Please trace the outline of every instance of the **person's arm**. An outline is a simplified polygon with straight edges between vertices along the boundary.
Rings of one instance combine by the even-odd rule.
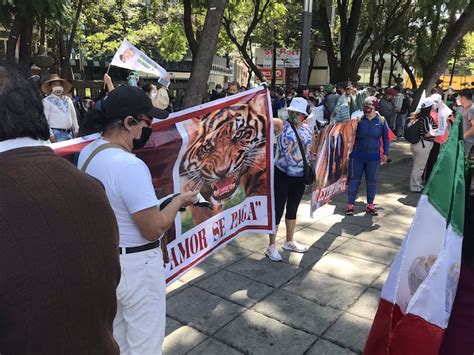
[[[56,142],[56,138],[54,135],[53,130],[52,132],[50,121],[51,107],[49,103],[46,99],[43,99],[43,105],[45,117],[48,123],[49,127],[50,136],[49,139],[51,143],[55,143]]]
[[[283,128],[283,120],[276,118],[274,118],[273,121],[274,131],[274,135],[277,136],[280,134]]]
[[[76,137],[79,131],[79,126],[78,122],[77,115],[74,104],[70,98],[68,98],[69,103],[70,105],[71,115],[72,129],[74,136],[75,137]]]
[[[105,75],[104,73],[104,77],[103,79],[106,85],[108,92],[110,92],[114,90],[115,88],[112,81],[111,77],[106,73]]]
[[[386,120],[385,120],[383,125],[382,126],[382,134],[383,150],[383,154],[381,163],[384,164],[386,163],[388,159],[389,145],[389,139],[388,124]]]
[[[466,139],[472,136],[474,136],[474,118],[469,121],[471,125],[471,127],[465,132],[464,133],[464,139]]]
[[[158,205],[132,214],[132,218],[137,225],[143,237],[150,241],[154,241],[156,240],[171,227],[180,208],[188,206],[196,202],[197,200],[197,191],[183,193],[175,197],[163,210],[159,210]]]
[[[155,193],[150,172],[148,168],[142,161],[137,160],[131,162],[121,168],[120,172],[116,174],[114,182],[118,193],[144,238],[151,241],[157,240],[163,233],[167,231],[173,222],[177,213],[181,207],[187,206],[197,201],[197,192],[185,192],[175,197],[166,208],[160,211],[158,207],[159,203]]]

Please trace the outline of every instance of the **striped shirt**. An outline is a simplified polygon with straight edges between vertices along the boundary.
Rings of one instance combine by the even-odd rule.
[[[438,127],[431,115],[430,115],[419,117],[422,121],[420,125],[420,131],[419,129],[420,136],[423,140],[428,141],[434,141],[435,137],[431,137],[433,136],[426,137],[427,133],[428,135],[430,131],[430,124],[433,129],[437,129]]]

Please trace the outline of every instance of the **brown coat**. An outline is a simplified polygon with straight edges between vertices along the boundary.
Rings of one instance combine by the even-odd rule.
[[[112,326],[116,311],[116,290],[120,277],[118,246],[118,230],[115,217],[102,186],[92,178],[79,171],[69,162],[54,155],[53,151],[46,147],[30,147],[10,150],[0,154],[0,355],[13,354],[119,354],[119,349],[113,338]]]

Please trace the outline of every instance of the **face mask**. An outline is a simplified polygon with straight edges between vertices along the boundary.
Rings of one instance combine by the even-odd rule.
[[[143,126],[141,135],[139,139],[133,139],[133,150],[138,149],[140,149],[144,147],[149,139],[152,133],[152,128],[150,127],[144,127]]]
[[[157,97],[157,92],[152,92],[150,95],[150,99],[153,100]]]
[[[61,86],[53,86],[52,88],[52,92],[53,94],[58,96],[62,95],[62,94],[64,90],[65,89]]]
[[[369,114],[373,112],[373,108],[372,107],[364,106],[363,109],[364,114]]]
[[[220,88],[216,89],[217,94],[218,93],[221,93],[222,91],[222,89],[218,89]]]
[[[134,78],[130,78],[128,81],[128,85],[131,86],[136,87],[137,85],[137,80]]]

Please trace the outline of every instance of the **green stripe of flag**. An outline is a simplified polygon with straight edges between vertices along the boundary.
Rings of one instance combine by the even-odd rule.
[[[436,164],[424,191],[430,202],[446,220],[448,224],[451,224],[455,232],[462,236],[463,235],[465,199],[465,164],[463,136],[461,127],[462,121],[462,116],[458,112],[455,122],[451,128],[448,140],[442,147]]]

